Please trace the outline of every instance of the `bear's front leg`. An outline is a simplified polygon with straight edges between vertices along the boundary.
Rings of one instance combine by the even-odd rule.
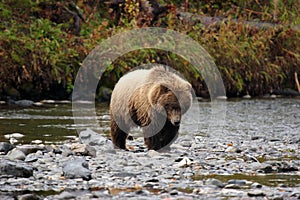
[[[144,138],[145,145],[147,146],[149,150],[155,150],[157,151],[161,149],[169,149],[171,144],[177,139],[178,135],[179,126],[173,126],[171,122],[167,121],[163,128],[158,133],[153,136]],[[150,131],[148,130],[144,130],[144,134],[145,136],[150,135],[147,131]]]
[[[111,123],[111,135],[112,141],[115,146],[116,147],[118,148],[127,150],[126,145],[126,141],[128,134],[120,129],[116,122],[112,118]]]

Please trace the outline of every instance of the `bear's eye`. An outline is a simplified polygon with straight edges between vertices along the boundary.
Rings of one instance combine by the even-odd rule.
[[[166,104],[165,107],[166,109],[171,110],[177,110],[178,108],[178,106],[170,104]]]

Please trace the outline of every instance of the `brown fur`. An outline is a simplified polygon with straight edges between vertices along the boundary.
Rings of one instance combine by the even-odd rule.
[[[181,116],[187,111],[191,104],[192,97],[191,94],[191,86],[189,83],[178,76],[161,67],[156,67],[149,70],[138,70],[129,73],[120,79],[115,88],[112,94],[110,109],[111,119],[111,135],[113,143],[117,148],[126,149],[126,139],[131,127],[136,125],[142,127],[145,139],[145,143],[149,149],[158,150],[171,144],[171,142],[175,140],[178,134],[179,126],[181,120]],[[154,135],[154,131],[158,129],[159,126],[159,132]]]

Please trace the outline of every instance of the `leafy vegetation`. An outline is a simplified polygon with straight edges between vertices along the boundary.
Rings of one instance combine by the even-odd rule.
[[[53,0],[6,0],[0,2],[0,98],[29,98],[33,99],[50,98],[67,98],[71,93],[76,74],[84,59],[93,48],[102,41],[117,33],[139,27],[156,26],[175,30],[187,34],[202,45],[214,59],[221,73],[228,96],[239,96],[247,94],[258,96],[287,88],[296,89],[294,73],[300,74],[300,5],[298,1],[289,0],[259,1],[223,1],[219,0],[207,1],[193,1],[163,0],[159,1],[160,7],[154,1],[138,0],[110,1],[74,0],[63,1]],[[207,89],[201,75],[194,71],[187,61],[173,53],[155,49],[144,49],[131,52],[117,59],[105,72],[101,81],[102,86],[112,88],[117,80],[125,73],[132,68],[142,64],[155,62],[169,65],[182,72],[194,86],[198,95],[207,96]],[[194,14],[195,18],[178,17],[185,11]],[[218,20],[208,23],[202,20],[203,15]],[[149,7],[155,8],[157,12],[149,12]]]

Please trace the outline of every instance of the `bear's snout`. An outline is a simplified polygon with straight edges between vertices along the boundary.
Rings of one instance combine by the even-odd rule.
[[[179,116],[174,117],[172,120],[171,118],[171,123],[175,126],[179,126],[181,121]]]
[[[181,125],[180,124],[180,120],[178,121],[174,121],[174,125],[177,126]]]

